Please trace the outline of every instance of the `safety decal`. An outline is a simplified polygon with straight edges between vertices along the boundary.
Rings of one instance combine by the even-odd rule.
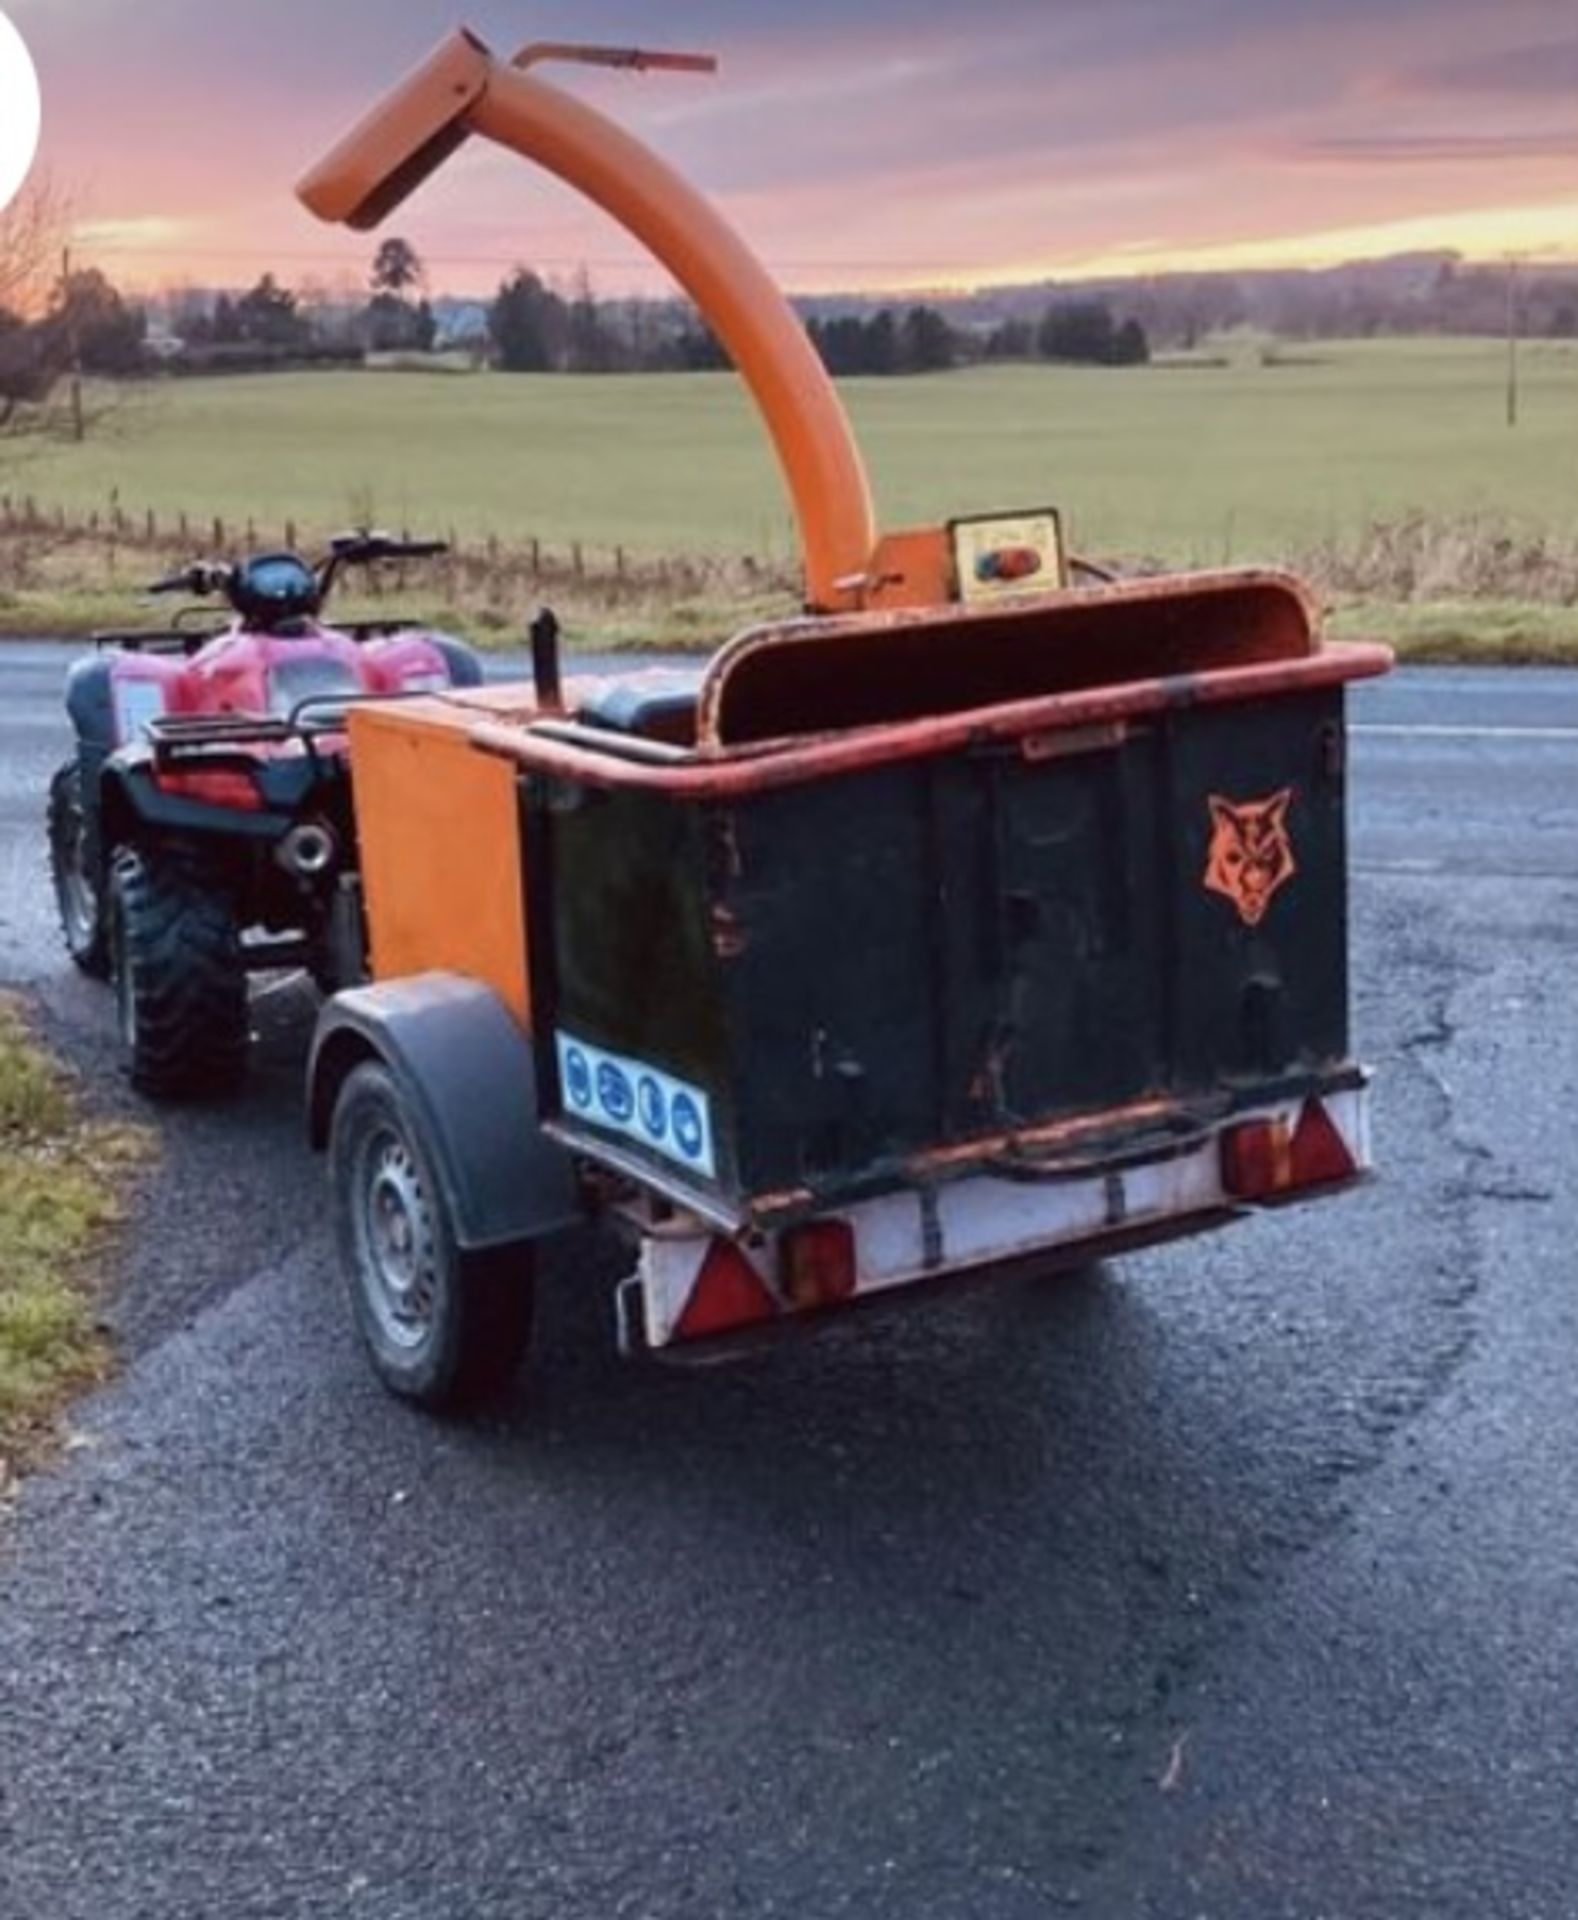
[[[1067,571],[1060,518],[1053,509],[1028,514],[977,516],[950,522],[959,597],[967,604],[1004,598],[1030,591],[1049,591],[1064,585]]]
[[[1241,803],[1211,794],[1208,801],[1212,830],[1203,885],[1231,901],[1245,925],[1255,928],[1263,920],[1277,892],[1298,870],[1287,820],[1295,789],[1285,788],[1265,799]]]
[[[556,1037],[565,1115],[620,1134],[696,1174],[713,1179],[716,1170],[709,1099],[700,1090],[646,1064],[608,1052],[562,1032]]]

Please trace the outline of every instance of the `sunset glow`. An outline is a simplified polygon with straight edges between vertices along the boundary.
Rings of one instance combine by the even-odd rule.
[[[945,287],[1067,276],[1326,263],[1416,248],[1578,257],[1578,32],[1567,0],[1402,0],[1382,10],[1355,0],[1156,0],[988,1],[966,10],[927,0],[874,0],[854,11],[823,0],[679,0],[662,14],[662,39],[713,48],[724,60],[720,79],[573,74],[565,81],[619,114],[717,196],[784,280],[797,289]],[[291,182],[367,101],[456,22],[455,0],[382,0],[330,10],[298,0],[247,8],[204,0],[9,0],[38,58],[45,99],[44,165],[79,207],[77,246],[132,286],[245,284],[265,270],[330,285],[363,277],[368,247],[317,228],[292,204]],[[479,149],[401,215],[439,290],[483,293],[518,259],[563,275],[584,263],[608,292],[660,284],[625,236],[560,190]],[[650,6],[557,2],[535,8],[482,4],[469,22],[502,48],[535,34],[625,43],[655,35]]]

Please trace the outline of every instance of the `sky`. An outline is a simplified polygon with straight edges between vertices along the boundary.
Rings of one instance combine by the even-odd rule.
[[[791,289],[922,289],[1185,268],[1318,264],[1420,247],[1578,258],[1578,0],[666,0],[543,0],[531,5],[459,0],[0,0],[33,47],[45,98],[41,163],[77,209],[79,250],[132,286],[249,284],[262,270],[331,287],[363,278],[373,242],[320,226],[293,203],[292,182],[384,91],[456,24],[469,24],[503,54],[542,38],[701,49],[722,60],[718,77],[544,71],[619,117],[712,195]],[[475,143],[395,221],[425,257],[436,290],[483,293],[517,261],[564,276],[584,263],[605,292],[657,289],[636,245],[602,215],[500,151]]]

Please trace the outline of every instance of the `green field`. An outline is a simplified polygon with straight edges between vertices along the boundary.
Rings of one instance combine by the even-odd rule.
[[[1491,511],[1545,525],[1569,517],[1578,494],[1578,349],[1561,344],[1525,348],[1522,424],[1505,427],[1502,352],[1494,343],[1449,341],[1318,345],[1293,365],[1105,370],[1011,367],[920,379],[852,382],[845,389],[887,523],[1042,501],[1061,503],[1082,547],[1209,561],[1288,553],[1401,512]],[[86,447],[0,448],[0,484],[74,507],[103,506],[115,489],[129,508],[321,525],[366,517],[501,537],[625,544],[634,550],[784,551],[790,542],[788,514],[765,443],[738,384],[724,376],[582,378],[351,373],[171,383],[131,395]]]
[[[851,382],[845,389],[887,525],[1049,501],[1063,507],[1075,548],[1090,554],[1194,563],[1294,560],[1355,543],[1373,523],[1415,513],[1444,521],[1479,516],[1571,545],[1578,477],[1578,343],[1532,343],[1523,350],[1520,425],[1505,425],[1504,352],[1495,342],[1391,341],[1282,349],[1282,364],[1264,365],[1253,342],[1228,346],[1234,364],[1112,371],[1008,366],[920,379]],[[604,550],[620,543],[634,555],[749,553],[776,559],[794,552],[789,513],[763,436],[737,383],[725,376],[591,378],[433,375],[365,372],[163,383],[121,397],[85,445],[0,442],[0,490],[80,513],[118,501],[129,512],[255,523],[270,538],[288,518],[312,530],[360,520]],[[1484,590],[1444,578],[1445,597]]]

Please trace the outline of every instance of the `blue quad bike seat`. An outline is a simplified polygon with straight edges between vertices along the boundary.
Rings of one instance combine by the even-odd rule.
[[[651,670],[635,678],[605,682],[580,705],[574,717],[584,725],[679,746],[695,744],[697,706],[705,671],[699,668]]]

